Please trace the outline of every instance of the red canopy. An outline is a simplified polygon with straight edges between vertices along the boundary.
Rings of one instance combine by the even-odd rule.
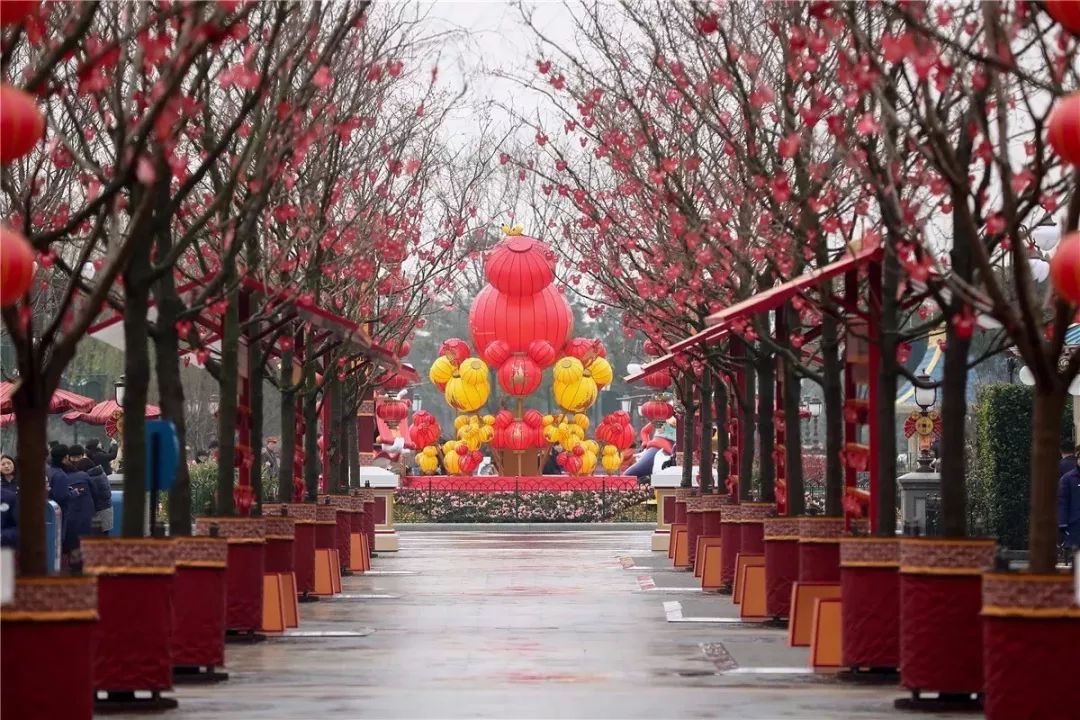
[[[9,414],[4,414],[0,415],[0,428],[7,427],[15,423],[15,416],[13,412]]]
[[[670,366],[681,353],[690,348],[721,338],[729,331],[731,323],[745,316],[776,309],[789,299],[810,288],[838,276],[856,269],[870,262],[880,260],[885,249],[878,245],[847,253],[835,261],[819,269],[813,269],[793,279],[759,293],[749,298],[710,315],[706,320],[709,327],[669,346],[669,353],[643,366],[640,372],[626,377],[626,382],[635,382],[650,373]]]
[[[64,389],[57,389],[50,400],[49,413],[53,414],[74,411],[89,411],[96,402],[92,399]],[[14,405],[12,399],[16,387],[15,383],[5,381],[0,384],[0,413],[12,413]]]
[[[94,405],[88,412],[78,411],[69,412],[63,415],[64,422],[71,424],[82,422],[93,425],[105,425],[111,421],[114,421],[123,414],[122,408],[112,398]],[[156,419],[161,417],[161,412],[158,407],[147,404],[145,414],[148,419]]]

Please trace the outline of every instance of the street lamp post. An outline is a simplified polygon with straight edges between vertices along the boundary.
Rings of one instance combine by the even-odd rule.
[[[811,416],[812,422],[812,441],[815,448],[819,445],[819,436],[818,419],[821,413],[822,407],[822,402],[820,398],[816,397],[812,397],[807,402],[807,407]]]
[[[931,472],[933,458],[930,452],[930,438],[933,432],[933,421],[929,416],[929,410],[936,404],[937,396],[937,389],[929,375],[924,373],[917,376],[914,391],[914,402],[920,409],[921,416],[916,424],[929,425],[929,427],[917,427],[917,432],[919,436],[919,445],[918,472]]]

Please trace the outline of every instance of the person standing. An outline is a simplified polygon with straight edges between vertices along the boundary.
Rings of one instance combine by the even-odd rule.
[[[1075,550],[1080,549],[1080,469],[1074,465],[1072,470],[1059,478],[1058,495],[1058,524],[1059,532],[1063,545],[1068,549]]]
[[[15,460],[11,455],[0,455],[0,546],[4,547],[17,548],[18,532],[17,522],[18,510],[17,501],[18,489]]]
[[[264,449],[262,455],[262,464],[265,471],[263,480],[277,478],[280,466],[280,460],[278,452],[278,438],[275,436],[269,436],[266,440]]]
[[[76,458],[72,461],[73,469],[87,473],[90,492],[94,507],[94,514],[92,518],[92,526],[95,534],[108,535],[113,527],[112,490],[107,476],[103,468],[88,456]]]
[[[113,440],[110,444],[110,448],[108,452],[101,448],[100,441],[96,439],[89,439],[86,444],[86,455],[97,465],[101,467],[106,477],[113,474],[111,462],[116,459],[119,445]]]
[[[90,480],[86,472],[76,470],[69,459],[70,451],[68,447],[59,444],[52,449],[49,477],[50,485],[50,497],[61,506],[63,525],[61,550],[70,560],[72,554],[79,549],[81,537],[93,534],[94,503],[90,490]],[[75,446],[80,458],[84,454],[81,447]]]

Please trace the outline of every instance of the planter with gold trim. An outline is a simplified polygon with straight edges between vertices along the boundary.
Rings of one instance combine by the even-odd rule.
[[[336,537],[340,563],[343,574],[351,574],[352,561],[351,556],[351,536],[355,515],[357,521],[361,521],[362,504],[358,498],[347,495],[327,495],[319,498],[328,498],[330,503],[337,510],[337,520]]]
[[[258,632],[262,624],[263,591],[265,560],[265,523],[263,517],[196,517],[196,534],[209,535],[211,526],[217,526],[218,535],[228,541],[228,555],[226,577],[227,596],[226,613],[226,626],[228,635],[237,640],[260,640],[265,638]]]
[[[367,536],[367,543],[369,556],[373,556],[375,552],[375,528],[376,524],[375,515],[375,506],[376,500],[375,491],[369,488],[354,488],[349,491],[350,496],[359,497],[363,508],[363,524],[364,532]]]
[[[674,523],[682,524],[687,523],[687,511],[686,500],[696,494],[695,488],[685,488],[681,487],[675,489],[674,495],[675,499],[675,516]]]
[[[286,515],[276,514],[270,515],[264,514],[262,518],[265,524],[266,543],[264,571],[271,574],[275,573],[284,574],[295,573],[295,536],[296,522],[293,518]]]
[[[94,685],[101,708],[124,709],[128,708],[161,709],[176,707],[175,699],[160,697],[161,692],[173,688],[172,648],[173,618],[177,548],[175,540],[170,538],[85,538],[81,541],[84,572],[98,577],[98,609],[100,620],[95,629]],[[137,699],[134,692],[150,692],[149,700]]]
[[[722,512],[721,508],[731,503],[730,494],[716,494],[701,495],[700,501],[702,509],[702,534],[706,536],[721,536]]]
[[[741,504],[740,519],[740,552],[760,554],[764,552],[764,519],[776,513],[776,504],[769,502],[748,502]]]
[[[98,620],[97,601],[97,579],[93,577],[20,577],[15,580],[14,601],[0,609],[0,632],[3,648],[0,659],[0,716],[7,718],[62,718],[76,720],[89,720],[93,717],[94,694],[94,670],[93,637]]]
[[[228,546],[226,539],[219,537],[176,537],[176,570],[173,612],[172,658],[174,682],[214,682],[227,679],[228,675],[213,669],[224,664],[226,621],[226,581]]]
[[[309,503],[263,504],[263,517],[279,516],[284,508],[285,515],[294,520],[293,551],[293,559],[297,593],[304,600],[317,600],[312,594],[315,586],[315,565],[316,505]]]
[[[875,676],[894,679],[899,662],[899,630],[900,626],[899,579],[900,541],[894,537],[845,537],[840,542],[840,575],[842,607],[842,665],[850,669],[852,676]]]
[[[984,702],[987,720],[1070,720],[1080,714],[1080,684],[1077,680],[1076,661],[1080,648],[1080,607],[1075,602],[1073,577],[1067,573],[1048,575],[994,572],[984,574],[982,581],[982,603]]]
[[[721,562],[721,581],[724,587],[721,592],[730,592],[735,578],[737,556],[741,549],[741,534],[742,504],[737,504],[721,506],[721,548],[720,552]]]
[[[789,617],[792,584],[799,579],[799,517],[770,517],[763,520],[766,587],[766,610],[768,615],[777,620]]]
[[[798,581],[803,582],[840,582],[840,540],[845,532],[845,520],[841,517],[802,517],[799,522],[799,572]]]
[[[925,706],[933,701],[935,707],[946,705],[976,705],[983,688],[983,671],[982,624],[980,618],[982,573],[992,565],[995,552],[994,540],[984,539],[902,538],[900,549],[900,658],[901,684],[913,692],[912,698],[897,700],[897,706],[903,708]],[[938,693],[938,701],[926,700],[925,693]]]
[[[687,537],[688,549],[688,558],[691,568],[695,566],[697,539],[702,533],[703,527],[703,513],[702,498],[695,496],[690,496],[685,499],[686,509]]]

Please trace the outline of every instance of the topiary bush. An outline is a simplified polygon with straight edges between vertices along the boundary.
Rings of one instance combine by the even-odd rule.
[[[976,461],[973,476],[969,485],[969,509],[971,534],[996,536],[999,544],[1010,549],[1026,549],[1028,540],[1028,513],[1030,486],[1030,452],[1033,392],[1028,386],[999,383],[983,387],[979,390],[976,423]],[[1066,405],[1062,428],[1063,440],[1071,441],[1073,434],[1071,398]]]

